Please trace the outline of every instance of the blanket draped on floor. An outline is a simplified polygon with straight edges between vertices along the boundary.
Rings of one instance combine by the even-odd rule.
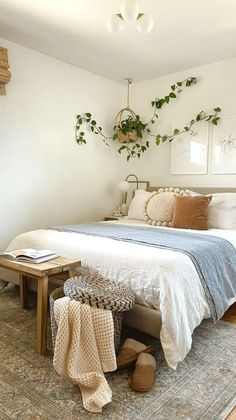
[[[59,375],[69,379],[79,386],[82,396],[84,407],[91,412],[97,413],[102,411],[102,407],[111,401],[112,393],[110,388],[103,373],[116,370],[116,357],[114,345],[114,331],[113,320],[111,311],[101,309],[97,309],[73,300],[68,297],[64,297],[55,301],[54,306],[54,314],[58,329],[55,345],[53,364],[55,369]]]

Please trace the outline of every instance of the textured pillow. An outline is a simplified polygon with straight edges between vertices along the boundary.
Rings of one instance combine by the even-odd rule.
[[[130,205],[127,218],[129,219],[144,220],[144,209],[146,201],[152,196],[152,193],[148,192],[144,190],[136,190],[133,198],[130,204]]]
[[[173,218],[175,198],[177,194],[181,195],[185,195],[185,191],[181,190],[178,188],[169,187],[167,188],[160,188],[158,192],[154,192],[151,197],[146,203],[144,213],[144,219],[148,224],[156,226],[170,226]]]
[[[208,215],[209,207],[211,200],[211,196],[200,196],[188,197],[176,196],[175,199],[174,211],[174,215],[173,220],[171,224],[172,227],[179,228],[199,230],[208,230]]]
[[[217,193],[212,195],[212,200],[209,209],[208,226],[209,228],[228,229],[236,229],[236,193]]]

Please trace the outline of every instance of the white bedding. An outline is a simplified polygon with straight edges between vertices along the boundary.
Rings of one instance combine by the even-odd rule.
[[[57,250],[60,255],[81,259],[83,267],[119,282],[123,282],[130,287],[135,294],[137,303],[157,309],[161,312],[162,320],[162,326],[160,338],[167,362],[171,368],[176,369],[178,363],[184,359],[191,347],[193,330],[200,324],[203,319],[210,317],[210,312],[203,288],[195,268],[190,258],[183,253],[112,240],[112,239],[88,236],[80,234],[54,231],[50,230],[37,230],[17,236],[11,243],[8,249],[13,249],[29,247],[36,248],[45,248]],[[218,236],[227,239],[236,247],[236,231],[228,230],[211,229],[199,233]],[[123,223],[133,225],[147,225],[141,222],[124,219],[114,223]]]

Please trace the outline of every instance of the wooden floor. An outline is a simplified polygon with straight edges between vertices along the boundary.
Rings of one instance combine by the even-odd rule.
[[[226,420],[235,420],[236,418],[236,407],[229,415]]]
[[[232,305],[224,315],[222,319],[225,321],[232,323],[235,323],[236,325],[236,303],[233,305]]]

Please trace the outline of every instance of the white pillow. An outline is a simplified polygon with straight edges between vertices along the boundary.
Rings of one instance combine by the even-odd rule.
[[[144,220],[144,211],[145,205],[147,201],[152,195],[152,193],[144,190],[136,190],[133,198],[130,204],[130,205],[127,218],[129,219]]]
[[[203,194],[200,194],[194,191],[186,189],[185,191],[187,195],[192,197],[196,196],[200,196]]]
[[[236,229],[236,193],[216,193],[212,195],[212,199],[209,207],[208,220],[208,228],[229,229]]]

